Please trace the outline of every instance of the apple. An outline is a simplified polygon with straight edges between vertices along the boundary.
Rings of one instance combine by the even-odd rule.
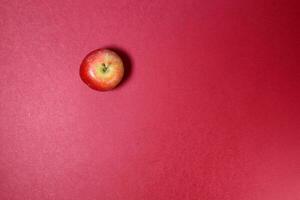
[[[82,62],[80,68],[80,77],[90,88],[101,91],[105,91],[110,90],[116,87],[121,81],[124,75],[124,66],[122,60],[118,54],[111,50],[107,49],[100,49],[93,51],[86,56]]]

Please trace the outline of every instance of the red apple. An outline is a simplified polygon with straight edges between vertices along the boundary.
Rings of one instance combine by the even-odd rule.
[[[80,76],[83,81],[91,88],[96,90],[105,91],[110,90],[116,87],[121,81],[123,77],[124,73],[124,66],[121,58],[114,51],[107,49],[99,49],[94,51],[93,51],[86,56],[82,62],[80,68]]]

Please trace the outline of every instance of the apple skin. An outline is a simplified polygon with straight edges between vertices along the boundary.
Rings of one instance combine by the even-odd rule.
[[[124,66],[122,60],[119,55],[113,51],[108,49],[98,49],[89,53],[83,60],[80,67],[80,76],[84,83],[85,83],[91,88],[100,91],[106,91],[111,90],[117,86],[121,81],[124,75]]]

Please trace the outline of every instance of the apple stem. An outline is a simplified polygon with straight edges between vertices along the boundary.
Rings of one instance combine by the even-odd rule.
[[[105,68],[101,69],[104,71],[102,72],[106,72],[108,68],[109,67],[104,64],[106,63],[102,63],[102,66]]]

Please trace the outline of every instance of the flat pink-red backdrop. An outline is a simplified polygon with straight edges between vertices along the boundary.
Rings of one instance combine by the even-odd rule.
[[[226,0],[153,0],[149,1],[141,0],[66,0],[62,1],[40,0],[0,0],[0,61],[0,200],[169,200],[293,200],[300,199],[299,139],[300,127],[299,12],[299,1],[271,0]],[[117,90],[103,93],[90,90],[79,78],[79,66],[84,56],[90,51],[103,46],[110,46],[124,51],[131,60],[131,71],[126,80]]]

